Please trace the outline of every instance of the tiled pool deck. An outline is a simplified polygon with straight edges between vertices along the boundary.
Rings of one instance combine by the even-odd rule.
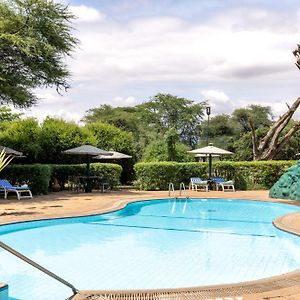
[[[87,215],[101,213],[122,208],[126,203],[138,200],[168,198],[168,192],[160,192],[152,191],[148,192],[129,190],[115,191],[108,193],[94,193],[86,194],[82,193],[60,192],[18,201],[13,196],[7,200],[0,199],[0,223],[3,224],[22,221],[53,218],[71,216]],[[137,300],[141,299],[145,300],[160,299],[158,300],[185,299],[228,300],[279,299],[300,300],[300,270],[280,276],[244,283],[236,284],[173,290],[137,291],[132,292],[90,291],[81,292],[73,300],[97,300],[104,299]],[[257,200],[272,201],[276,201],[268,197],[268,191],[253,191],[221,192],[212,191],[208,192],[189,192],[189,197],[222,198],[231,198]],[[280,217],[274,221],[274,225],[284,230],[300,235],[300,213]],[[276,200],[278,202],[300,204],[286,200]]]

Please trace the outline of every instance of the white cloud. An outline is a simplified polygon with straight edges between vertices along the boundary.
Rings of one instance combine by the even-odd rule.
[[[223,104],[228,102],[229,101],[229,97],[225,93],[221,91],[211,90],[205,90],[207,91],[202,91],[201,94],[206,98],[208,102],[212,101],[216,103],[220,103]]]
[[[105,15],[96,9],[94,8],[83,5],[79,5],[81,6],[69,6],[69,8],[74,15],[78,18],[77,21],[80,22],[91,22],[102,21],[105,17]]]
[[[136,97],[130,96],[125,98],[120,96],[115,97],[110,103],[113,106],[133,106],[137,104],[139,102],[134,98]]]
[[[76,105],[76,101],[74,101],[70,98],[69,94],[59,95],[56,91],[46,90],[37,90],[36,93],[40,100],[38,105],[34,106],[29,109],[20,111],[26,116],[29,117],[33,117],[37,118],[40,123],[48,116],[57,118],[61,118],[69,121],[73,121],[79,124],[83,114],[80,106]]]
[[[239,30],[232,30],[232,26],[226,25],[227,20],[231,20],[231,15],[229,11],[226,16],[217,16],[205,23],[184,21],[179,18],[165,16],[157,17],[138,18],[125,22],[119,23],[108,19],[92,29],[88,27],[82,27],[79,34],[81,42],[81,50],[77,52],[76,61],[71,63],[73,71],[79,80],[89,80],[97,78],[103,81],[111,79],[116,82],[133,81],[164,81],[179,80],[183,81],[216,80],[241,80],[249,78],[271,77],[275,74],[282,74],[290,71],[294,68],[291,50],[298,38],[300,29],[282,34],[276,31],[265,30],[261,28],[250,30],[241,26]],[[233,14],[236,24],[243,23],[244,14],[238,15],[234,10]],[[256,13],[262,18],[267,12],[260,12]],[[258,17],[252,17],[248,21],[256,21]],[[255,10],[251,13],[255,16]],[[222,21],[226,24],[221,26]],[[268,23],[265,27],[270,28]]]
[[[205,91],[201,91],[201,96],[202,94],[210,107],[211,105],[211,112],[212,116],[224,113],[229,114],[233,109],[233,104],[229,97],[226,93],[222,91],[212,90],[203,90]]]

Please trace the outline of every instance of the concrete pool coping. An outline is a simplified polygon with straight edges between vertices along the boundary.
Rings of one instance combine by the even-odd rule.
[[[19,201],[12,198],[8,200],[0,200],[0,224],[6,224],[24,221],[66,217],[90,215],[116,210],[123,207],[128,203],[148,199],[153,199],[168,198],[168,192],[145,192],[130,190],[118,191],[105,194],[96,193],[88,194],[81,194],[69,192],[61,192]],[[130,291],[81,291],[74,299],[79,300],[122,299],[127,300],[132,299],[136,300],[141,299],[149,300],[156,299],[215,299],[226,300],[279,299],[300,299],[300,270],[289,273],[264,279],[234,284],[195,287],[191,288],[162,290]],[[202,198],[228,198],[246,200],[268,201],[300,205],[300,203],[288,200],[278,199],[270,199],[268,196],[268,191],[251,191],[223,192],[212,191],[208,192],[189,192],[189,197]],[[294,234],[300,235],[300,213],[294,213],[288,215],[282,216],[273,221],[274,226]]]

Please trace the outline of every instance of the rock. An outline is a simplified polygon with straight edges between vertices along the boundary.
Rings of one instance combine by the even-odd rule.
[[[282,175],[279,179],[272,187],[270,190],[269,195],[272,198],[281,198],[286,199],[299,200],[300,202],[300,160],[299,160],[296,165],[293,166],[288,169],[287,172]]]

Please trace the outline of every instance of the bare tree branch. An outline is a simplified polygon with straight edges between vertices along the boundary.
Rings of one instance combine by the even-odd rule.
[[[271,140],[271,145],[276,143],[278,140],[280,134],[285,127],[288,123],[299,106],[300,104],[300,96],[292,105],[288,110],[288,111],[281,116],[273,125],[268,132],[265,137],[261,140],[257,149],[257,153],[258,155],[256,160],[257,160],[261,159],[263,152],[265,151],[269,144],[270,140]]]
[[[279,144],[278,142],[272,145],[270,145],[270,147],[266,153],[260,158],[263,160],[270,160],[274,158],[283,148],[289,141],[294,134],[300,129],[300,121],[299,121],[289,130],[281,140],[281,141]]]

